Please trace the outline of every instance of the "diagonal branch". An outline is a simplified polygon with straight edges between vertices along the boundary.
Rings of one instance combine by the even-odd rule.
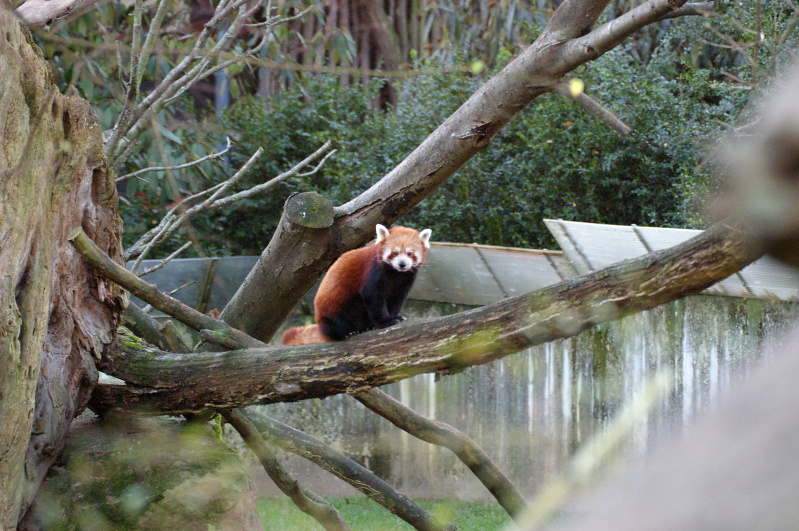
[[[199,331],[209,331],[208,337],[216,343],[229,348],[240,348],[245,345],[250,346],[258,346],[263,344],[240,331],[230,327],[224,323],[189,307],[159,290],[153,285],[142,280],[134,274],[115,262],[99,249],[80,227],[71,233],[67,238],[86,261],[90,263],[97,271],[118,284],[126,287],[128,291],[162,311],[177,318],[185,324]]]
[[[614,130],[623,136],[628,136],[632,129],[618,118],[610,111],[591,98],[583,92],[576,95],[573,94],[568,84],[564,83],[558,83],[552,90],[562,96],[572,99],[586,110],[601,119]]]
[[[294,453],[310,461],[351,485],[419,530],[438,530],[455,531],[455,526],[441,521],[367,469],[340,453],[310,436],[276,420],[247,409],[242,411],[249,421],[253,423],[263,438],[289,452]]]
[[[290,498],[299,509],[316,519],[328,531],[350,531],[349,527],[340,514],[331,504],[319,496],[301,486],[296,480],[292,478],[278,460],[273,450],[266,442],[253,424],[241,410],[227,410],[221,412],[222,416],[236,429],[248,445],[254,452],[269,476],[284,494]]]
[[[416,437],[427,442],[448,448],[468,467],[512,517],[519,515],[526,507],[526,503],[522,495],[485,452],[472,439],[448,424],[426,418],[379,389],[372,390],[355,395],[356,399],[373,412],[387,419],[399,428]]]
[[[629,35],[681,7],[685,0],[650,0],[635,9],[581,37],[586,24],[593,24],[608,1],[570,0],[561,4],[540,38],[484,85],[401,162],[370,189],[336,209],[334,222],[326,229],[312,232],[283,220],[258,262],[220,316],[226,321],[263,341],[270,338],[299,299],[342,252],[364,244],[371,238],[376,223],[393,223],[440,186],[474,155],[485,148],[498,131],[538,96],[549,91],[574,68],[596,58]],[[265,286],[269,287],[268,299],[264,297]],[[565,35],[573,40],[562,40]]]
[[[94,406],[103,409],[141,406],[155,411],[181,413],[210,407],[224,409],[252,404],[291,401],[343,393],[355,394],[425,372],[451,373],[494,360],[538,344],[575,335],[599,323],[610,321],[697,293],[736,272],[763,254],[752,246],[750,234],[730,224],[720,223],[694,238],[672,248],[656,252],[524,295],[480,308],[437,319],[407,322],[395,327],[361,334],[347,341],[297,347],[256,348],[220,353],[171,354],[148,348],[130,347],[121,342],[99,364],[101,370],[142,388],[106,386],[94,395]]]

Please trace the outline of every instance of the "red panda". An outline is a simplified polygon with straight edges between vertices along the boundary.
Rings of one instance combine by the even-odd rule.
[[[430,244],[431,230],[426,229],[419,232],[413,229],[399,226],[389,229],[378,223],[376,229],[376,244],[346,252],[335,261],[324,278],[314,300],[316,325],[292,328],[283,333],[282,341],[283,345],[299,345],[343,340],[351,336],[371,329],[388,327],[404,320],[399,314],[414,282],[418,269],[424,264]]]

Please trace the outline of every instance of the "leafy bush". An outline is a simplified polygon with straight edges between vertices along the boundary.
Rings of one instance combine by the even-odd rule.
[[[647,66],[636,64],[620,49],[576,73],[586,84],[586,92],[612,110],[635,131],[625,139],[571,101],[556,95],[537,99],[535,105],[521,113],[451,179],[410,213],[402,223],[433,228],[436,239],[528,247],[552,247],[552,241],[541,220],[546,217],[621,224],[692,226],[702,223],[697,214],[697,195],[710,181],[707,173],[699,169],[706,143],[718,133],[721,122],[729,122],[744,102],[742,94],[711,78],[710,71],[694,67],[671,54],[656,55]],[[394,112],[385,113],[369,106],[376,96],[377,86],[342,88],[334,78],[318,77],[306,80],[301,91],[285,93],[265,103],[252,98],[238,103],[229,115],[230,126],[240,134],[238,162],[261,145],[267,150],[256,172],[264,178],[277,174],[331,138],[339,151],[319,175],[287,184],[279,195],[255,201],[231,215],[251,227],[257,224],[258,234],[245,242],[256,253],[263,245],[278,221],[283,200],[292,190],[316,190],[340,204],[352,198],[382,177],[474,92],[483,80],[465,72],[445,72],[422,65],[418,74],[400,86],[400,100]]]

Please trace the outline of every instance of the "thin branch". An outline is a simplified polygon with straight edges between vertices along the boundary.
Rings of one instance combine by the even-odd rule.
[[[173,289],[166,293],[167,295],[171,296],[180,291],[194,284],[196,284],[197,280],[192,280],[187,282]],[[148,304],[142,308],[142,311],[149,314],[154,308],[151,304]]]
[[[692,3],[686,4],[680,8],[673,11],[662,17],[661,20],[686,16],[700,16],[709,17],[715,13],[716,7],[715,2],[700,2],[698,3]]]
[[[147,232],[125,251],[125,260],[137,258],[137,264],[134,268],[138,267],[138,259],[147,254],[152,247],[159,244],[179,229],[182,224],[198,213],[229,206],[234,203],[266,191],[289,178],[299,176],[308,176],[318,171],[327,160],[337,150],[330,150],[332,143],[328,140],[320,148],[290,169],[266,182],[224,198],[219,199],[223,193],[239,180],[250,168],[263,151],[262,147],[228,180],[200,193],[185,199],[174,206],[161,220],[157,226]],[[186,203],[191,200],[200,198],[210,193],[213,195],[199,204],[185,209]],[[320,157],[320,162],[310,171],[301,174],[301,170]]]
[[[27,0],[15,10],[16,14],[29,26],[39,28],[47,29],[56,21],[73,17],[82,14],[94,5],[99,0]]]
[[[419,530],[442,530],[455,531],[455,526],[440,521],[402,493],[398,491],[364,467],[314,438],[304,433],[267,416],[259,414],[250,409],[244,409],[244,413],[266,440],[288,452],[301,456],[353,486],[367,496],[404,520]]]
[[[482,449],[472,439],[448,424],[426,418],[377,388],[367,392],[358,394],[354,397],[372,411],[393,423],[397,427],[418,438],[427,442],[448,448],[467,466],[491,493],[511,517],[518,517],[526,507],[526,502],[520,492]]]
[[[319,163],[310,171],[303,173],[299,173],[299,170],[306,166],[331,146],[331,142],[327,141],[322,147],[293,168],[277,176],[265,183],[257,185],[250,189],[238,193],[218,201],[214,206],[220,208],[263,192],[292,177],[302,177],[311,175],[317,172],[328,158],[334,154],[337,150],[332,150],[323,156]]]
[[[232,140],[228,137],[226,138],[227,146],[222,151],[204,156],[194,161],[174,166],[149,167],[132,172],[116,178],[116,182],[120,182],[132,177],[148,172],[161,171],[170,171],[188,168],[200,164],[209,160],[217,159],[225,155],[232,148],[233,144]]]
[[[605,108],[582,91],[575,96],[572,92],[569,84],[561,82],[557,84],[553,87],[553,91],[562,96],[572,99],[586,110],[599,118],[622,136],[628,136],[632,129],[619,119],[609,110]]]
[[[228,348],[240,348],[244,346],[258,346],[263,344],[240,331],[230,327],[221,321],[217,320],[189,307],[177,300],[163,293],[153,285],[145,282],[129,271],[112,260],[95,245],[93,241],[86,236],[82,229],[78,228],[69,235],[68,239],[85,260],[94,268],[106,277],[123,286],[134,295],[151,304],[156,308],[172,316],[196,330],[210,330],[216,343]]]
[[[193,244],[189,241],[184,244],[174,252],[154,266],[145,270],[138,274],[139,278],[144,276],[152,273],[162,268],[174,259],[185,250]]]
[[[136,271],[144,258],[152,248],[165,240],[174,233],[195,214],[209,210],[213,207],[218,207],[215,203],[217,198],[226,190],[241,179],[263,152],[263,148],[259,148],[249,159],[230,179],[214,187],[214,191],[211,196],[200,204],[184,210],[180,207],[185,203],[178,203],[168,212],[154,229],[149,231],[143,236],[125,252],[126,259],[138,254],[132,269]],[[196,193],[194,197],[200,197]]]
[[[290,498],[299,509],[313,517],[326,529],[332,531],[348,531],[350,528],[335,508],[328,502],[319,496],[300,485],[295,479],[291,477],[279,461],[274,451],[265,441],[251,421],[239,410],[222,410],[221,414],[239,433],[258,458],[268,475],[283,493]]]
[[[221,62],[221,65],[211,66],[211,62],[221,57],[231,46],[240,30],[261,7],[257,2],[249,6],[247,0],[224,0],[217,6],[213,16],[197,37],[192,48],[183,58],[164,78],[147,97],[137,104],[138,94],[138,85],[141,78],[140,62],[147,59],[156,31],[149,33],[140,53],[137,45],[134,49],[135,62],[125,104],[116,125],[110,132],[105,145],[105,150],[113,167],[117,165],[124,159],[122,147],[125,139],[132,139],[148,121],[187,89],[210,72],[217,71],[254,54],[267,43],[265,34],[254,47]],[[278,18],[264,30],[269,31],[273,25],[284,22],[284,19]],[[164,3],[159,3],[156,19],[162,11]],[[218,29],[226,25],[224,33],[217,35]],[[161,20],[154,20],[155,31]],[[211,40],[215,35],[216,41]]]

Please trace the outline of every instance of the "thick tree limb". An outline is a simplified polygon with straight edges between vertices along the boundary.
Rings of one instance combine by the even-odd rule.
[[[513,517],[520,515],[526,506],[525,499],[503,472],[497,467],[491,459],[472,439],[448,424],[426,418],[377,388],[366,392],[355,395],[355,398],[372,411],[392,422],[395,426],[424,441],[448,448],[463,462],[491,493],[505,510]]]
[[[639,29],[662,18],[685,4],[685,0],[650,0],[613,21],[586,34],[608,4],[608,0],[573,0],[562,3],[540,37],[518,57],[484,85],[398,165],[377,183],[358,197],[336,209],[334,221],[328,229],[309,231],[283,220],[259,261],[221,315],[223,320],[261,340],[269,339],[298,300],[341,253],[366,243],[372,237],[375,223],[392,223],[435,190],[471,157],[486,147],[495,134],[514,116],[540,95],[551,90],[566,74],[578,66],[596,58]]]
[[[239,433],[258,458],[269,476],[284,494],[290,498],[299,509],[313,517],[326,529],[332,531],[348,531],[350,527],[335,508],[328,502],[319,496],[301,486],[296,480],[292,478],[278,460],[274,452],[266,443],[250,420],[239,410],[227,410],[220,413]]]
[[[287,451],[294,453],[312,462],[351,485],[419,530],[440,530],[455,531],[455,526],[439,520],[367,469],[312,437],[280,422],[248,409],[243,411],[247,419],[252,422],[265,439]]]
[[[172,354],[118,343],[116,351],[101,362],[101,369],[140,388],[106,386],[94,394],[93,408],[141,406],[155,411],[179,413],[210,407],[225,409],[251,404],[299,400],[342,393],[355,394],[425,372],[452,373],[473,365],[486,363],[534,345],[574,335],[597,324],[638,312],[699,292],[746,266],[763,254],[752,246],[749,234],[731,224],[721,223],[680,245],[625,262],[523,296],[511,298],[492,305],[437,319],[407,322],[392,328],[365,333],[343,342],[287,348],[259,348],[219,353]]]

